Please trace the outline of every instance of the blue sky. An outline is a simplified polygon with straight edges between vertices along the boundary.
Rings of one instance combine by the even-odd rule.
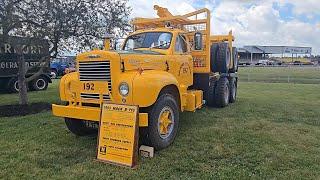
[[[211,10],[211,16],[212,26],[211,28],[212,34],[220,34],[227,33],[231,28],[236,35],[236,46],[251,45],[282,45],[305,46],[312,46],[314,54],[320,54],[320,2],[317,0],[262,0],[174,0],[129,0],[129,5],[133,8],[132,17],[157,17],[153,9],[153,5],[157,4],[161,6],[166,7],[174,14],[182,14],[205,7]]]
[[[279,11],[280,17],[281,19],[285,21],[289,21],[294,19],[298,19],[299,20],[307,23],[314,24],[318,23],[320,21],[320,17],[319,13],[313,13],[305,14],[307,13],[301,14],[295,14],[294,11],[295,5],[291,3],[287,3],[283,5],[281,5],[277,2],[274,2],[272,7],[278,11]],[[308,17],[308,15],[312,15],[312,17]],[[320,4],[319,5],[320,7]]]

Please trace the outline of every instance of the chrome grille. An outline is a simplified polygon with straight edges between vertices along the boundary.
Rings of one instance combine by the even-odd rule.
[[[112,88],[111,81],[111,74],[110,70],[111,68],[110,61],[96,61],[90,62],[92,61],[88,62],[79,62],[79,67],[80,81],[108,81],[108,88],[110,93],[111,91],[111,86]]]
[[[111,80],[110,67],[110,62],[108,61],[100,61],[98,62],[80,62],[79,65],[80,81],[107,81]]]
[[[84,99],[90,99],[99,100],[99,94],[85,93],[81,93],[81,98]],[[109,95],[105,94],[103,96],[103,100],[109,101],[110,100],[111,100]]]

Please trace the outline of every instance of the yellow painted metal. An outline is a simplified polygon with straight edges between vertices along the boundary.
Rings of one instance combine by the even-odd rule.
[[[142,107],[147,107],[152,105],[156,100],[157,99],[160,92],[163,88],[169,85],[173,85],[174,86],[179,90],[179,83],[176,78],[172,74],[165,71],[161,71],[152,70],[148,71],[145,71],[140,74],[136,76],[133,82],[133,101],[135,105],[138,105]],[[148,83],[148,87],[152,87],[152,91],[151,89],[146,89],[146,83]]]
[[[71,105],[67,106],[61,105],[57,105],[53,104],[52,107],[52,111],[53,115],[61,117],[65,117],[77,119],[81,119],[85,120],[96,121],[98,122],[100,119],[100,112],[101,112],[100,108],[88,107],[73,106]]]
[[[107,38],[104,40],[104,50],[110,50],[111,39]]]
[[[196,109],[200,109],[202,107],[203,103],[203,91],[199,90],[190,90],[195,94],[196,100]]]
[[[167,135],[169,133],[168,130],[169,126],[173,123],[172,122],[170,119],[170,115],[171,117],[170,111],[164,111],[160,116],[160,120],[159,118],[160,124],[160,133],[163,135]]]
[[[177,89],[180,96],[180,110],[193,111],[202,106],[202,91],[192,91],[188,90],[193,84],[193,75],[196,73],[212,73],[210,70],[210,47],[212,43],[229,41],[230,50],[232,51],[232,42],[234,38],[231,31],[228,35],[210,35],[210,11],[207,9],[201,9],[194,12],[183,15],[174,16],[165,8],[154,6],[160,18],[137,18],[132,21],[135,31],[132,35],[148,32],[166,32],[172,34],[171,46],[167,49],[145,48],[140,48],[139,51],[117,51],[109,50],[110,44],[106,41],[104,50],[94,50],[79,54],[76,59],[78,69],[80,64],[86,64],[109,61],[110,67],[111,80],[105,81],[80,81],[80,76],[79,69],[75,72],[63,76],[60,83],[60,96],[62,101],[69,102],[69,106],[63,106],[53,105],[54,114],[58,116],[98,121],[100,107],[89,107],[88,104],[95,104],[99,106],[104,103],[109,102],[120,104],[137,105],[141,108],[148,107],[155,103],[162,89],[170,86]],[[182,53],[175,50],[176,40],[183,35],[189,47],[186,53]],[[201,32],[203,36],[203,50],[194,50],[194,36],[196,32]],[[122,82],[128,84],[129,92],[127,96],[122,96],[119,92],[119,87]],[[141,125],[146,126],[148,122],[147,113],[140,113]],[[97,99],[84,98],[80,97],[82,93],[98,95]],[[104,95],[110,96],[110,100],[103,99]],[[86,89],[86,83],[89,83],[92,88]],[[111,83],[111,91],[107,88]]]
[[[192,70],[196,73],[210,73],[210,11],[206,8],[198,10],[194,12],[183,15],[179,15],[175,16],[168,14],[168,10],[166,8],[162,8],[156,5],[155,8],[158,12],[159,18],[137,18],[133,19],[132,23],[136,30],[144,31],[152,28],[157,31],[162,28],[170,24],[172,31],[181,30],[181,33],[187,36],[189,44],[193,44],[193,39],[195,32],[201,32],[203,36],[203,50],[194,50],[191,47],[189,54],[192,56],[193,60],[199,61],[202,63],[198,63],[202,66],[194,66]]]
[[[68,106],[52,104],[52,111],[53,115],[60,117],[66,117],[70,118],[86,120],[90,121],[94,121],[99,122],[100,120],[101,110],[100,108],[79,106],[68,105]],[[147,127],[148,125],[148,114],[146,113],[139,113],[139,126],[142,127]]]
[[[185,107],[183,108],[187,111],[189,111],[193,112],[197,109],[200,109],[202,107],[203,103],[203,92],[200,90],[188,90],[186,94],[184,94],[184,96],[186,99]]]
[[[139,113],[139,127],[148,127],[148,113]]]
[[[232,44],[234,40],[234,37],[231,30],[228,35],[211,35],[210,24],[210,19],[211,15],[209,10],[205,8],[183,15],[178,15],[174,16],[165,8],[160,7],[156,5],[154,8],[157,12],[159,18],[137,18],[133,19],[132,23],[137,31],[145,31],[151,29],[158,30],[168,25],[174,29],[181,29],[188,38],[191,45],[192,43],[195,32],[201,32],[203,36],[203,50],[192,50],[191,48],[190,54],[192,55],[194,62],[194,67],[193,69],[195,73],[211,73],[210,66],[210,47],[212,43],[225,42],[229,42],[230,51],[232,54]],[[233,58],[231,56],[231,62],[233,62]],[[230,69],[233,63],[229,63],[231,64]]]

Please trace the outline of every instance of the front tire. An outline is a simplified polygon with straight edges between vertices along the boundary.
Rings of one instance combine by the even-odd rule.
[[[17,78],[13,78],[11,79],[10,79],[7,85],[7,90],[12,93],[18,93],[19,91],[18,79]]]
[[[96,127],[95,128],[93,122],[86,121],[84,120],[69,118],[65,118],[65,122],[67,127],[69,130],[69,131],[78,136],[86,136],[93,135],[97,134],[98,131]]]
[[[147,144],[155,148],[155,150],[161,150],[167,147],[172,144],[177,134],[179,125],[179,111],[177,103],[175,99],[172,95],[168,94],[162,94],[158,99],[154,105],[151,108],[149,112],[149,125],[147,129]]]
[[[46,90],[48,86],[48,80],[45,78],[41,76],[37,78],[31,82],[31,84],[32,90],[39,91]]]

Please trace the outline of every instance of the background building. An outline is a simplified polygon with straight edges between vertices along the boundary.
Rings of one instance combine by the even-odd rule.
[[[239,54],[241,63],[246,63],[255,64],[259,62],[261,60],[267,60],[271,58],[269,57],[276,57],[273,60],[285,62],[300,62],[311,61],[307,58],[305,57],[310,57],[312,52],[312,48],[310,47],[306,47],[286,46],[245,46],[243,47],[238,49]]]

